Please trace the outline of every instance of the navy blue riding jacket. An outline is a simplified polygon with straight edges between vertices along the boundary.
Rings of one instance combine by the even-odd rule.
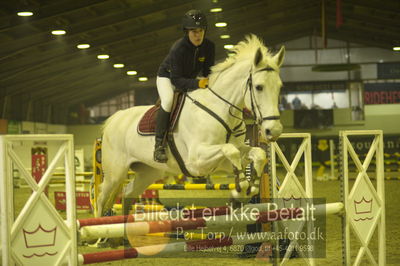
[[[184,92],[194,90],[198,88],[198,80],[196,79],[201,73],[201,76],[206,77],[210,74],[210,67],[214,65],[215,61],[215,46],[213,42],[205,38],[200,46],[195,46],[190,42],[189,38],[186,34],[184,37],[176,41],[170,50],[168,54],[161,64],[158,70],[158,76],[170,78],[177,91]]]

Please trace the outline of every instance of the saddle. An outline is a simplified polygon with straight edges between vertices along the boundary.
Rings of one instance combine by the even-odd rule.
[[[138,133],[143,136],[155,136],[156,121],[157,113],[161,106],[160,101],[158,101],[155,105],[148,110],[142,117],[138,125],[137,130]],[[185,93],[175,93],[174,96],[173,107],[171,112],[169,129],[168,130],[169,132],[174,129],[179,117],[185,101]]]

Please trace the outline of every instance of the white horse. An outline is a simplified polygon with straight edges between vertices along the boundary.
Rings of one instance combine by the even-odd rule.
[[[206,176],[215,172],[236,173],[240,179],[240,189],[233,191],[236,197],[246,194],[255,195],[258,191],[258,185],[266,160],[266,153],[260,147],[251,147],[245,144],[243,112],[244,107],[251,110],[254,115],[260,129],[262,138],[267,141],[275,141],[282,132],[282,126],[279,119],[278,98],[282,84],[279,74],[279,69],[283,62],[285,50],[283,46],[275,56],[271,55],[260,39],[253,35],[249,35],[245,40],[238,43],[233,49],[235,54],[212,68],[209,85],[211,89],[200,89],[187,93],[187,97],[178,122],[173,132],[175,142],[187,169],[194,176]],[[169,159],[166,164],[158,163],[153,160],[154,136],[143,136],[138,134],[137,127],[142,115],[153,106],[136,106],[125,110],[118,111],[107,120],[104,127],[102,141],[102,164],[104,177],[97,203],[96,216],[102,215],[104,211],[110,208],[121,185],[126,178],[129,167],[136,173],[135,178],[125,187],[124,196],[135,198],[142,194],[147,187],[162,177],[165,172],[176,174],[182,173],[176,160],[168,147],[167,154]],[[249,162],[253,162],[258,179],[250,183],[244,178],[243,170]],[[198,106],[203,105],[214,113],[218,117],[214,117]]]

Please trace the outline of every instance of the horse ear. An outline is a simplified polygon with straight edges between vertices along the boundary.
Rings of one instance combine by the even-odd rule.
[[[256,53],[254,61],[254,65],[257,66],[262,60],[263,56],[260,48],[259,47]]]
[[[279,68],[282,64],[283,64],[285,52],[285,46],[282,46],[279,51],[273,58],[273,59],[276,63]]]

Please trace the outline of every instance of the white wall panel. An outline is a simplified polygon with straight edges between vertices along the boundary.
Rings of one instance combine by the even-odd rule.
[[[348,80],[348,74],[346,71],[338,72],[314,72],[310,69],[318,62],[318,64],[343,64],[347,62],[347,52],[346,43],[342,41],[328,40],[328,49],[318,49],[317,52],[310,47],[312,38],[308,37],[304,37],[296,40],[289,41],[283,44],[287,49],[284,64],[281,71],[282,80],[285,82],[319,81],[334,80]],[[400,62],[400,52],[396,52],[386,49],[367,47],[357,44],[350,44],[350,63],[358,63],[362,66],[360,71],[354,71],[350,72],[351,78],[360,79],[377,79],[377,68],[376,64],[380,62]],[[329,48],[330,47],[338,47],[336,48]]]
[[[361,78],[364,79],[377,79],[377,65],[375,64],[362,64],[361,67],[361,74],[362,74]]]

